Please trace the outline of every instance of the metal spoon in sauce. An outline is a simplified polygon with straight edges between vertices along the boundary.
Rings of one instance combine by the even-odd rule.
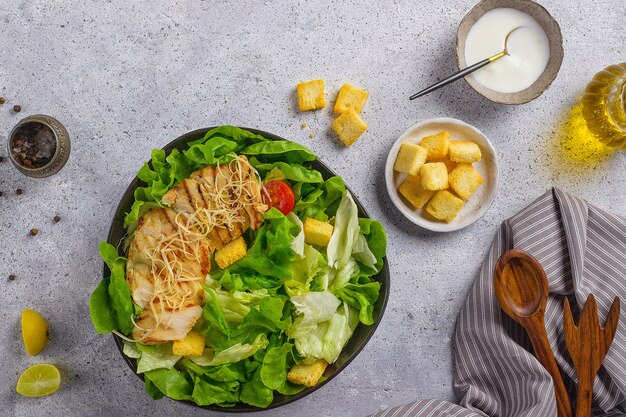
[[[428,87],[411,96],[410,95],[410,100],[415,100],[414,99],[429,93],[453,82],[507,55],[509,55],[508,47],[508,43],[511,33],[524,26],[518,26],[506,34],[503,51],[489,57],[459,71],[440,81],[435,84]]]

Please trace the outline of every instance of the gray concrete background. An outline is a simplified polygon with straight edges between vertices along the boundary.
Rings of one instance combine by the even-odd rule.
[[[359,416],[408,401],[432,397],[453,400],[451,339],[457,314],[499,224],[553,185],[578,195],[605,209],[625,213],[626,154],[612,154],[584,164],[566,159],[561,151],[563,119],[592,75],[604,66],[624,60],[626,2],[619,0],[542,1],[561,24],[566,54],[559,77],[545,94],[527,105],[510,107],[490,103],[461,82],[411,103],[407,96],[454,70],[455,27],[474,2],[378,1],[155,1],[1,0],[0,5],[0,95],[8,100],[0,109],[0,138],[3,142],[14,124],[27,114],[44,113],[57,117],[69,129],[73,148],[69,163],[60,173],[47,179],[28,179],[17,172],[6,159],[0,165],[0,415],[9,416],[144,416],[207,415],[169,400],[151,401],[119,356],[109,336],[97,336],[88,317],[87,298],[101,277],[102,263],[97,254],[97,243],[105,238],[118,200],[152,148],[160,147],[186,131],[211,125],[234,124],[267,130],[309,146],[350,185],[372,216],[384,222],[389,238],[388,256],[392,272],[392,291],[384,320],[366,348],[342,374],[316,393],[287,407],[258,415],[293,416]],[[483,218],[467,229],[451,234],[430,234],[408,223],[391,204],[384,189],[383,166],[390,145],[411,123],[437,116],[457,117],[478,127],[491,139],[499,155],[501,182],[496,201]],[[345,81],[366,88],[371,93],[362,115],[371,127],[354,146],[346,150],[329,132],[332,108],[301,114],[296,109],[294,87],[298,81],[324,77],[329,104]],[[62,371],[62,388],[54,395],[39,399],[22,398],[13,391],[18,376],[29,364],[52,362]],[[52,338],[41,356],[27,357],[20,339],[19,319],[22,308],[38,309],[48,321]],[[15,115],[11,109],[14,104],[22,105],[22,113]],[[31,227],[41,230],[36,237],[27,236]],[[63,218],[57,225],[52,220],[56,214]]]

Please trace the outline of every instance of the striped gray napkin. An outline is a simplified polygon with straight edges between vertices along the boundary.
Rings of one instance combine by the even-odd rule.
[[[596,299],[602,324],[616,295],[626,302],[626,219],[599,209],[580,199],[554,188],[517,214],[503,223],[491,247],[490,251],[459,315],[454,339],[455,351],[454,385],[462,397],[459,405],[437,400],[423,400],[376,413],[372,417],[476,417],[480,416],[501,417],[525,416],[532,417],[557,416],[551,377],[533,356],[531,344],[522,328],[502,312],[495,297],[493,286],[493,270],[498,259],[507,249],[516,248],[530,252],[546,270],[550,289],[545,318],[550,343],[570,394],[574,399],[576,375],[564,342],[562,321],[563,299],[568,296],[576,320],[589,293],[593,293]],[[616,335],[593,387],[593,416],[614,416],[625,412],[620,404],[626,395],[626,318],[622,314]],[[620,215],[626,211],[624,207],[618,207]]]

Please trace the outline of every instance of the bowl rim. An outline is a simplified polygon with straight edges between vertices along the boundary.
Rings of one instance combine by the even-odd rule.
[[[385,182],[388,194],[393,204],[402,214],[406,218],[414,224],[424,229],[440,233],[445,233],[460,230],[469,226],[484,216],[493,203],[498,190],[499,182],[499,168],[496,150],[485,134],[474,126],[459,119],[446,117],[440,117],[422,120],[416,123],[407,128],[396,140],[391,147],[388,154],[385,166]],[[471,221],[457,224],[453,224],[441,222],[436,223],[412,215],[414,211],[407,206],[397,192],[397,188],[394,183],[394,171],[393,167],[401,145],[410,134],[417,129],[425,127],[430,124],[449,124],[462,127],[470,130],[482,139],[493,160],[492,164],[494,168],[495,175],[493,179],[493,191],[489,193],[488,198]]]
[[[562,33],[559,25],[555,18],[540,4],[531,0],[481,0],[468,11],[458,25],[456,39],[456,55],[458,68],[464,68],[468,67],[465,57],[465,42],[469,31],[475,22],[487,12],[497,8],[512,8],[528,14],[540,24],[547,36],[550,47],[550,56],[545,69],[535,82],[525,89],[510,93],[503,93],[492,90],[477,81],[471,74],[463,79],[478,93],[489,100],[498,104],[516,105],[528,103],[543,94],[555,80],[560,70],[564,54]],[[540,15],[542,19],[535,17]],[[528,12],[532,9],[532,14]]]
[[[339,362],[346,347],[354,345],[353,353],[344,359],[325,380],[310,388],[306,388],[295,395],[287,396],[278,393],[274,393],[274,401],[266,408],[255,407],[242,403],[238,403],[233,407],[221,407],[217,405],[201,406],[189,400],[175,400],[166,396],[169,400],[207,411],[216,411],[228,413],[236,413],[259,412],[285,406],[311,394],[324,386],[345,369],[358,355],[367,344],[377,329],[384,315],[388,301],[390,290],[390,271],[387,254],[383,258],[383,267],[379,273],[374,276],[381,284],[380,295],[374,310],[377,315],[373,325],[365,326],[360,321],[352,336],[345,346],[337,361],[328,367],[332,367]],[[123,231],[123,212],[126,201],[138,186],[144,184],[136,175],[123,194],[117,206],[106,241],[117,248],[118,240],[115,236],[115,231],[120,225]],[[182,134],[161,148],[167,152],[177,148],[184,148],[187,143],[201,137],[210,130],[220,126],[205,127]],[[111,334],[120,354],[131,371],[142,381],[144,380],[143,374],[136,374],[136,359],[127,357],[123,352],[123,340],[115,334]],[[271,140],[288,140],[277,135],[258,129],[236,126],[240,128],[265,137]],[[319,159],[310,162],[314,167],[323,169],[321,174],[325,177],[338,175]],[[351,189],[346,184],[346,190],[350,192],[358,209],[359,217],[371,218]],[[368,330],[360,341],[356,341],[354,337],[359,330]],[[103,278],[111,274],[108,267],[104,263],[103,272]],[[276,404],[276,398],[285,400]]]

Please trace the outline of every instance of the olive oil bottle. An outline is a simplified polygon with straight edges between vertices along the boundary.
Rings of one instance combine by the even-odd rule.
[[[601,142],[616,149],[626,150],[626,62],[609,66],[595,75],[584,91],[582,100],[583,108],[583,116],[586,121],[589,130],[596,135]]]

